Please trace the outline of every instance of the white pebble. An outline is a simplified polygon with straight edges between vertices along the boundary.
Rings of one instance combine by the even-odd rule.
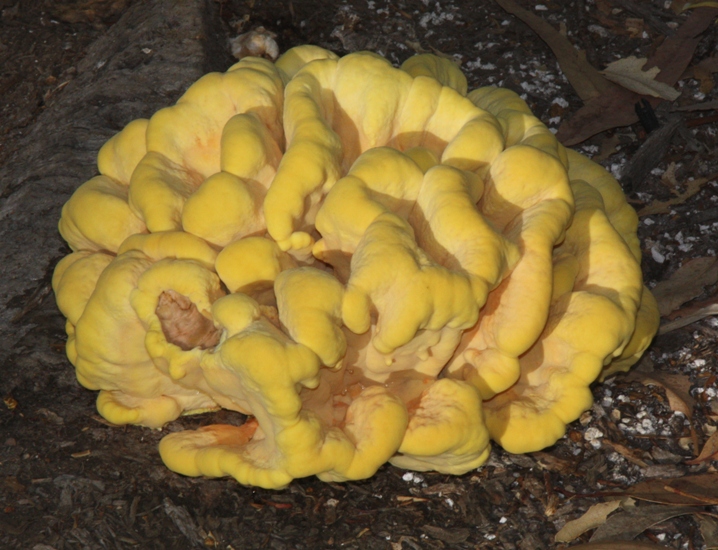
[[[584,433],[584,439],[589,442],[600,439],[605,434],[596,427],[589,427]]]

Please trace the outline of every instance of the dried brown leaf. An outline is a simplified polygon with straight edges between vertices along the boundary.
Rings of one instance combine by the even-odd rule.
[[[637,380],[646,385],[653,385],[661,387],[665,390],[666,394],[671,410],[680,412],[685,415],[688,419],[692,418],[693,409],[695,405],[695,400],[690,394],[691,382],[687,376],[680,374],[672,374],[656,371],[646,374],[639,371],[635,371],[626,377],[630,380]]]
[[[547,22],[540,17],[522,8],[512,0],[496,0],[499,5],[506,11],[517,17],[526,24],[550,47],[557,59],[562,71],[580,98],[585,101],[598,97],[616,87],[605,78],[576,50],[568,39],[557,31]]]
[[[699,257],[687,261],[667,280],[658,283],[652,292],[658,303],[659,310],[662,316],[667,315],[685,303],[701,295],[705,287],[714,284],[718,281],[718,257]]]
[[[679,92],[667,84],[657,81],[656,78],[661,71],[657,66],[647,70],[642,70],[647,62],[647,58],[639,58],[631,56],[626,58],[620,59],[607,65],[601,73],[608,79],[618,84],[627,89],[643,95],[663,98],[672,102],[680,96]]]
[[[638,214],[641,217],[656,214],[664,214],[670,212],[671,208],[676,205],[681,204],[691,197],[699,192],[704,184],[705,184],[712,178],[699,178],[694,180],[687,182],[685,191],[677,196],[666,201],[655,201],[650,204],[639,211]]]
[[[621,501],[619,500],[594,504],[581,517],[566,523],[555,535],[555,542],[569,542],[577,538],[584,533],[601,525],[607,520],[608,516],[620,506]]]
[[[627,509],[613,515],[602,525],[597,528],[589,541],[596,542],[618,540],[631,540],[652,526],[672,518],[697,512],[696,507],[690,506],[648,505]]]
[[[628,488],[622,495],[629,496],[633,498],[663,504],[700,506],[711,505],[718,505],[718,473],[711,473],[682,477],[668,480],[660,479],[647,480]]]
[[[712,26],[715,19],[718,15],[718,8],[704,7],[694,10],[673,36],[667,37],[663,43],[649,59],[645,67],[647,69],[656,66],[662,69],[656,80],[673,86],[681,77],[693,58],[695,49],[701,40],[701,35]]]
[[[619,87],[614,87],[600,96],[590,100],[571,118],[563,122],[558,131],[557,138],[565,145],[575,145],[598,133],[612,128],[630,125],[638,121],[634,106],[641,96]],[[656,80],[673,86],[687,68],[700,41],[700,35],[710,26],[718,13],[718,9],[704,7],[695,10],[678,30],[675,34],[665,39],[654,55],[647,60],[646,68],[657,67],[661,70]],[[651,103],[658,105],[659,99],[650,99]]]
[[[556,137],[566,146],[575,145],[599,133],[613,128],[627,126],[639,121],[633,105],[641,98],[638,94],[616,86],[617,89],[590,100],[569,119],[565,120],[559,127]]]
[[[718,460],[718,430],[710,436],[704,445],[698,457],[689,461],[686,461],[686,464],[697,464],[711,460]]]

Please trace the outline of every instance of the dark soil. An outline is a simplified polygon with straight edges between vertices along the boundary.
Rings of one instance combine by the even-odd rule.
[[[7,337],[0,347],[0,504],[0,548],[35,549],[155,548],[290,549],[341,548],[384,549],[465,548],[529,549],[558,548],[589,541],[590,531],[566,546],[553,541],[559,528],[611,494],[643,480],[715,472],[715,462],[688,465],[717,425],[718,323],[713,317],[658,337],[641,365],[643,372],[680,375],[690,386],[692,417],[674,411],[663,387],[641,384],[641,376],[618,376],[594,387],[595,403],[555,446],[538,453],[516,456],[495,448],[487,465],[460,478],[432,473],[414,474],[386,465],[370,480],[341,484],[323,483],[314,478],[299,480],[280,492],[246,488],[229,479],[191,479],[174,474],[161,463],[156,447],[164,433],[206,424],[241,422],[243,418],[226,412],[177,420],[160,431],[110,425],[95,413],[95,394],[80,387],[64,354],[64,322],[47,287],[54,264],[67,250],[48,251],[47,265],[31,266],[35,257],[26,257],[28,282],[4,301]],[[198,39],[211,54],[197,66],[209,71],[232,64],[228,39],[260,25],[276,34],[280,50],[310,42],[343,54],[362,49],[375,50],[397,64],[418,51],[450,56],[461,63],[472,87],[490,84],[508,87],[522,94],[536,115],[554,129],[583,105],[559,69],[554,54],[530,29],[489,0],[353,0],[330,2],[263,0],[207,0]],[[50,134],[61,129],[47,122],[74,80],[94,70],[86,67],[89,48],[129,16],[138,17],[154,3],[125,0],[0,1],[0,166],[11,167],[22,160],[29,133]],[[638,209],[656,199],[664,200],[692,179],[709,178],[700,192],[664,213],[642,218],[643,266],[648,286],[667,278],[688,258],[716,255],[718,146],[717,124],[693,120],[716,112],[679,111],[683,126],[631,200]],[[541,5],[524,1],[520,3],[564,32],[598,69],[620,57],[647,56],[687,17],[662,0],[635,3],[619,0],[548,1]],[[619,175],[647,136],[638,124],[605,132],[576,147]],[[689,514],[655,524],[634,539],[671,548],[706,549],[697,515]],[[150,108],[173,103],[182,91],[169,86],[151,98],[133,97],[133,108],[115,113],[118,128]],[[682,94],[672,107],[716,100],[717,91],[704,80],[687,77],[678,84]],[[8,206],[27,182],[0,180],[0,222],[12,226],[14,211]],[[696,49],[692,65],[715,55],[718,38],[714,25]],[[65,172],[77,188],[95,170],[91,163]],[[86,143],[83,126],[64,128],[94,155],[102,141]],[[717,288],[709,286],[697,300],[709,300]],[[706,506],[695,511],[718,513],[718,508]],[[9,266],[0,267],[6,280]]]

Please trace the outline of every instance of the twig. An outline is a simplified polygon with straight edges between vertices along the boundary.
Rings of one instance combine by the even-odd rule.
[[[685,123],[686,127],[690,128],[698,126],[715,122],[718,122],[718,115],[711,115],[713,116],[700,117],[689,120]]]
[[[676,111],[686,111],[707,110],[711,110],[718,109],[718,100],[694,104],[682,106],[677,107],[672,110]]]
[[[659,335],[665,334],[672,331],[694,323],[707,317],[715,315],[718,315],[718,304],[713,304],[698,310],[694,313],[667,323],[661,326],[658,332]]]

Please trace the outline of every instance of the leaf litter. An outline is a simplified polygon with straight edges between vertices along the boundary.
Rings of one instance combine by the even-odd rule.
[[[661,69],[655,66],[647,70],[642,69],[647,64],[648,58],[639,58],[631,56],[608,64],[601,72],[607,79],[612,81],[631,91],[641,94],[673,101],[680,97],[680,92],[665,83],[657,81],[656,78]]]
[[[621,504],[620,500],[603,502],[592,505],[584,515],[577,519],[567,522],[557,533],[555,537],[555,542],[571,542],[587,531],[594,529],[604,524],[611,513],[618,509]]]
[[[603,524],[596,529],[591,537],[591,542],[604,542],[616,540],[631,540],[654,525],[675,517],[697,513],[697,508],[690,506],[652,505],[638,506],[632,506],[632,501],[628,500],[621,503],[622,510],[608,518]]]
[[[633,106],[641,97],[634,92],[621,87],[613,87],[608,89],[599,96],[588,100],[583,107],[576,112],[572,118],[563,122],[556,136],[566,145],[575,145],[598,133],[617,127],[627,126],[639,120]],[[711,24],[718,12],[715,8],[704,7],[696,9],[675,34],[666,38],[658,48],[653,56],[649,57],[646,64],[647,68],[657,67],[660,71],[656,79],[670,86],[675,84],[686,69],[700,40],[700,36]]]
[[[718,282],[718,257],[707,257],[693,258],[687,261],[666,280],[658,283],[652,290],[653,294],[657,301],[661,315],[666,316],[684,304],[700,296],[704,293],[705,288]]]
[[[666,214],[670,212],[674,206],[682,204],[701,191],[704,185],[715,180],[715,176],[709,176],[688,181],[685,186],[685,191],[670,199],[663,201],[657,200],[637,212],[640,217],[658,214]]]
[[[681,414],[690,421],[692,427],[706,421],[708,402],[695,392],[699,385],[696,376],[709,373],[716,365],[706,353],[705,339],[694,338],[691,332],[677,330],[668,337],[677,339],[668,352],[661,354],[666,347],[658,347],[652,353],[659,369],[642,375],[644,380],[634,380],[623,375],[593,390],[597,403],[586,423],[569,429],[569,434],[552,449],[516,461],[496,450],[491,463],[467,479],[455,480],[458,486],[473,489],[460,495],[451,494],[451,509],[445,495],[426,492],[429,487],[439,487],[447,481],[444,475],[428,473],[420,477],[424,480],[407,485],[393,468],[388,468],[375,479],[362,484],[328,485],[306,481],[281,493],[282,507],[262,504],[274,502],[275,494],[261,491],[244,491],[229,483],[175,479],[167,476],[161,477],[158,469],[152,474],[163,480],[158,486],[158,494],[165,492],[172,498],[164,502],[163,497],[143,493],[139,511],[135,499],[137,485],[127,490],[119,481],[114,489],[119,493],[108,502],[119,503],[113,507],[122,511],[122,499],[132,499],[134,510],[129,516],[134,520],[136,515],[135,529],[140,531],[134,541],[161,540],[170,532],[170,546],[183,538],[195,543],[206,533],[205,545],[218,547],[224,535],[223,546],[230,541],[228,533],[244,532],[252,544],[284,548],[291,547],[291,541],[305,541],[294,545],[297,549],[308,540],[317,542],[315,548],[323,545],[347,547],[410,548],[459,547],[463,544],[475,547],[498,547],[532,548],[547,547],[544,539],[532,540],[526,526],[536,527],[535,514],[544,514],[559,527],[569,518],[577,517],[597,499],[619,487],[627,488],[624,496],[654,502],[663,506],[688,506],[695,510],[718,505],[714,497],[718,493],[714,465],[711,460],[690,464],[712,449],[710,436],[698,457],[691,460],[676,445],[686,427],[680,414],[668,419],[660,407],[663,399],[666,411],[685,411]],[[548,28],[543,28],[547,44],[553,41],[552,51],[577,94],[588,106],[611,94],[615,95],[613,102],[604,103],[603,121],[584,119],[589,125],[574,135],[572,139],[594,132],[596,127],[607,124],[609,129],[630,124],[627,120],[637,120],[632,105],[639,96],[609,81],[595,69],[612,60],[604,58],[598,64],[595,53],[578,51],[573,45],[581,28],[569,7],[547,3],[546,10],[538,9],[538,4],[509,2],[541,21],[548,14]],[[499,84],[506,77],[507,85],[515,87],[533,106],[559,119],[581,111],[576,101],[569,102],[559,95],[552,104],[549,90],[561,90],[560,86],[554,87],[550,80],[552,59],[544,54],[520,57],[520,47],[505,49],[494,46],[499,53],[485,54],[481,63],[475,62],[473,80]],[[704,24],[691,16],[681,25],[676,25],[677,32],[661,41],[654,36],[647,40],[641,35],[659,27],[647,17],[642,24],[638,16],[629,22],[624,13],[616,18],[617,26],[608,26],[611,32],[622,33],[642,43],[642,51],[626,47],[614,53],[626,56],[633,54],[648,59],[645,68],[658,67],[660,71],[656,78],[672,86],[689,71],[698,35],[694,32]],[[464,39],[459,26],[451,27],[447,14],[458,14],[454,21],[461,22],[461,10],[454,9],[458,3],[435,3],[422,2],[417,14],[407,5],[399,4],[404,14],[391,14],[391,3],[379,1],[366,3],[342,3],[342,7],[354,9],[362,18],[372,15],[381,19],[384,28],[399,20],[409,34],[423,25],[417,24],[429,13],[442,23],[429,23],[423,28],[427,31],[410,39],[425,51],[439,52],[450,57],[466,56],[472,45]],[[694,208],[697,201],[708,195],[705,191],[711,188],[710,172],[698,172],[699,165],[677,156],[675,144],[669,144],[668,150],[658,154],[658,162],[652,167],[674,163],[696,179],[707,178],[691,195],[682,195],[679,187],[657,191],[649,186],[641,191],[651,191],[632,197],[636,204],[651,206],[655,201],[666,202],[665,193],[677,191],[676,201],[642,217],[641,227],[646,235],[648,229],[676,233],[676,223],[684,209]],[[300,4],[296,3],[291,23],[284,22],[285,29],[272,23],[278,17],[283,6],[269,2],[275,10],[260,16],[261,3],[257,3],[258,9],[242,7],[253,20],[264,24],[272,31],[279,31],[277,40],[283,48],[292,40],[312,38],[320,42],[323,31],[327,37],[334,21],[331,14],[327,17],[302,17]],[[79,426],[66,416],[66,430],[84,434],[92,433],[99,439],[80,441],[75,449],[92,448],[92,454],[82,458],[83,464],[71,468],[92,468],[91,477],[102,475],[97,467],[103,456],[113,457],[111,446],[126,440],[116,434],[121,430],[102,425]],[[586,532],[573,541],[580,544],[572,547],[590,550],[617,550],[663,548],[670,539],[656,539],[655,533],[682,534],[682,541],[690,540],[687,527],[695,524],[684,518],[664,521],[660,531],[653,529],[638,540],[583,544],[588,538]],[[609,140],[601,160],[615,174],[621,174],[621,166],[643,138],[640,128],[629,127],[621,130],[620,137],[603,135],[598,139]],[[476,39],[491,52],[491,43],[516,40],[515,24],[494,12],[480,20],[475,28],[483,27],[484,35]],[[674,269],[680,259],[691,257],[685,251],[671,250],[664,234],[652,246],[660,246],[666,262],[660,265],[647,254],[644,261],[649,284],[661,280]],[[686,97],[684,86],[684,96],[670,109],[677,112],[715,109],[718,102],[700,96]],[[693,72],[684,77],[696,79],[696,92],[716,94],[709,86],[709,56],[693,66]],[[82,532],[88,526],[98,524],[98,518],[86,524],[77,510],[73,520],[68,525],[78,537],[66,539],[64,547],[75,545],[81,540],[91,540],[92,534]],[[425,525],[419,532],[394,536],[393,527],[398,507],[404,515],[402,525]],[[281,516],[289,510],[302,510],[314,523],[304,524],[296,534],[296,525]],[[695,520],[708,548],[712,531],[715,542],[715,521],[711,529],[710,517],[702,515]],[[312,533],[312,528],[322,522],[314,511],[332,508],[334,517],[321,527],[325,537]],[[630,2],[601,0],[595,4],[605,5],[608,15],[613,17],[613,11],[629,9]],[[218,515],[222,522],[235,521],[233,530],[223,525],[212,530],[218,538],[210,537],[209,525],[217,525],[208,511]],[[646,479],[651,468],[661,472],[685,476],[672,479]],[[21,389],[14,392],[20,399],[22,412],[26,413],[31,400],[30,393]],[[670,455],[679,457],[668,465],[671,469],[658,470],[660,457]],[[473,514],[468,525],[465,516],[448,514],[441,510],[467,509]],[[31,452],[33,446],[20,436],[16,436],[19,443],[6,445],[7,449],[23,447]],[[140,449],[142,437],[146,438],[145,446],[155,444],[156,434],[137,435],[137,444]],[[18,484],[24,491],[32,489],[34,482],[20,474]],[[237,19],[241,17],[237,2],[222,2],[223,9],[235,11]],[[401,48],[393,47],[386,53],[400,62]],[[178,518],[182,521],[186,520],[194,527],[185,533],[177,524]],[[222,495],[218,502],[225,500],[221,507],[212,505],[210,496],[215,493]],[[663,376],[663,369],[672,369],[678,378],[671,381]],[[48,415],[39,414],[47,428],[55,431],[58,427],[47,421]],[[702,357],[708,365],[701,369],[689,366]],[[105,517],[115,519],[113,508],[100,508]],[[642,7],[655,14],[658,2],[646,3]],[[588,22],[599,21],[595,7],[588,15]],[[607,516],[608,521],[627,512],[622,508]],[[586,432],[593,428],[602,435],[586,439]],[[685,301],[672,314],[685,312],[696,303],[681,307]],[[649,214],[659,221],[652,227],[645,222]],[[343,47],[335,41],[324,45],[338,51]],[[329,507],[318,504],[326,501],[329,495],[336,505]],[[698,256],[715,257],[703,246]],[[114,528],[119,530],[127,515],[117,515],[119,522]],[[375,14],[366,11],[366,4],[375,4]],[[595,33],[599,44],[607,42],[607,38]],[[580,1],[578,6],[594,6],[592,1]],[[231,511],[234,519],[223,516],[222,509]],[[502,74],[487,82],[486,74],[496,75],[499,70]],[[37,486],[42,487],[43,474],[36,476]],[[259,532],[258,525],[267,526],[269,534]],[[699,328],[708,332],[712,326],[706,322]],[[52,412],[54,401],[44,405],[44,409]],[[664,545],[650,544],[647,540],[662,540]],[[672,431],[661,431],[670,420]],[[110,443],[110,449],[100,443],[104,437]],[[119,462],[112,465],[112,471],[122,469]],[[86,497],[91,505],[100,507],[100,503]],[[646,387],[639,387],[649,379],[655,382]],[[619,100],[627,103],[614,112]],[[152,523],[158,527],[156,532],[147,530]],[[505,76],[515,69],[514,80]],[[136,473],[124,472],[133,481]],[[702,385],[707,388],[711,383],[708,377]],[[702,291],[710,292],[710,285],[701,287]],[[554,18],[557,11],[566,21]],[[689,542],[700,548],[695,537]],[[649,174],[648,179],[655,183],[656,178]],[[562,45],[555,36],[565,38]],[[586,151],[590,152],[593,145],[589,142]],[[33,493],[30,498],[39,500],[39,496]],[[63,547],[63,541],[58,539],[57,546]],[[664,13],[658,13],[663,20],[667,19]],[[303,37],[290,34],[304,32]],[[639,503],[635,509],[647,508]],[[664,111],[659,113],[659,119],[666,115]],[[573,120],[564,118],[563,125]],[[686,26],[693,20],[692,30]],[[622,536],[627,537],[631,532],[623,532]],[[663,455],[655,451],[666,449]],[[705,62],[704,68],[694,69]],[[465,16],[465,24],[472,22]],[[493,64],[497,69],[485,68]],[[641,494],[652,498],[641,499]],[[682,175],[674,178],[681,182]],[[571,62],[576,69],[571,72]],[[666,390],[656,390],[660,385]],[[510,4],[502,0],[502,6]],[[650,100],[657,106],[658,100]],[[62,531],[55,526],[54,532]],[[665,416],[665,424],[660,424]]]

